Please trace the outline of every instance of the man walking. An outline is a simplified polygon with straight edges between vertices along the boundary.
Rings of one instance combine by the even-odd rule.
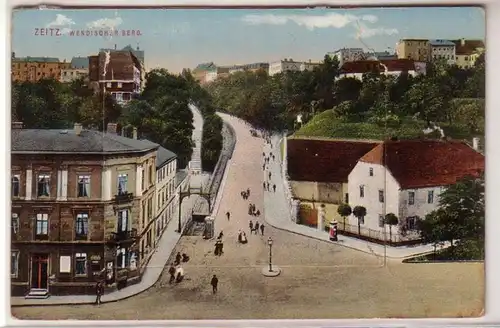
[[[96,305],[100,305],[101,303],[101,298],[104,292],[104,288],[103,283],[102,281],[98,281],[96,285]]]
[[[230,220],[230,213],[229,210],[226,214],[228,221]]]
[[[213,275],[212,280],[211,278],[211,282],[213,293],[213,294],[217,293],[218,281],[218,279],[216,275]]]
[[[168,271],[169,275],[170,275],[169,284],[172,284],[175,280],[175,272],[176,272],[175,268],[173,264],[172,263]]]
[[[258,220],[255,224],[255,228],[254,231],[255,229],[255,233],[257,236],[259,229],[260,226]]]
[[[264,233],[264,225],[262,224],[260,226],[261,234],[263,237]]]
[[[253,227],[254,229],[253,224],[253,223],[250,219],[249,225],[250,231],[251,234],[253,231]]]
[[[276,186],[277,185],[273,184],[273,192],[276,192]]]
[[[271,175],[272,175],[270,171],[268,174],[269,180],[271,180]]]

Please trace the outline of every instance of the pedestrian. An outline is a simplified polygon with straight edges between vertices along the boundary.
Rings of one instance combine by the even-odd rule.
[[[270,189],[270,185],[268,181],[267,183],[267,191],[271,190]]]
[[[251,196],[250,195],[250,190],[249,187],[246,191],[247,193],[247,197]]]
[[[265,162],[262,167],[263,171],[265,171]]]
[[[276,186],[277,185],[273,184],[273,192],[276,192]]]
[[[265,152],[263,152],[263,157],[265,157]]]
[[[176,265],[180,264],[181,260],[182,257],[180,252],[178,252],[176,256],[175,262],[175,266]]]
[[[221,231],[218,237],[218,239],[222,239],[223,235],[223,231]]]
[[[266,183],[264,180],[263,185],[263,189],[266,190]]]
[[[104,292],[104,288],[103,283],[102,281],[98,281],[96,285],[96,300],[95,304],[98,305],[102,304],[101,303],[101,298]]]
[[[264,235],[264,225],[262,224],[260,225],[261,235]]]
[[[259,217],[260,215],[260,210],[257,210],[256,212],[256,216]]]
[[[216,275],[214,274],[211,280],[211,282],[213,293],[214,295],[217,291],[218,283],[218,279]]]
[[[253,223],[250,219],[249,226],[251,234],[253,231],[254,225],[253,227]]]
[[[270,171],[268,174],[269,180],[271,180],[271,175],[272,175]]]
[[[228,221],[230,220],[230,213],[229,210],[226,214]]]
[[[256,236],[258,233],[259,228],[259,224],[258,220],[255,224],[255,230],[254,228],[255,231]]]
[[[273,161],[275,161],[275,155],[274,154],[272,155]]]
[[[172,263],[168,271],[168,272],[170,276],[169,284],[172,284],[175,280],[175,272],[176,272],[175,268],[173,264]]]

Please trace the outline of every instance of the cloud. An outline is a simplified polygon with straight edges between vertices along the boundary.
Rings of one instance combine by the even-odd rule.
[[[357,23],[356,27],[358,31],[356,35],[356,39],[366,39],[374,36],[381,35],[394,35],[399,33],[399,31],[395,28],[376,27],[372,28],[368,27],[361,23]]]
[[[93,21],[86,24],[89,29],[114,29],[123,23],[123,21],[121,17],[116,17],[114,18],[104,18]]]
[[[60,27],[74,25],[75,23],[74,21],[66,16],[61,14],[57,14],[55,20],[47,24],[46,28],[55,27]]]

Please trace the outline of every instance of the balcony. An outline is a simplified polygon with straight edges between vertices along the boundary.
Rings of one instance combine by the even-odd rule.
[[[119,204],[123,203],[127,203],[132,201],[134,197],[133,193],[123,192],[125,193],[120,193],[115,195],[114,197],[114,201]]]
[[[136,230],[135,228],[128,231],[113,232],[108,238],[108,240],[107,240],[109,244],[130,244],[134,242],[136,240],[137,236],[137,228]]]

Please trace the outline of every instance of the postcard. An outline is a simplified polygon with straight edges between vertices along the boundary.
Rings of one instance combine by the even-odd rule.
[[[11,310],[13,318],[28,320],[315,319],[480,317],[484,311],[485,139],[485,11],[480,7],[302,8],[185,8],[169,9],[17,8],[12,13],[11,96]]]

